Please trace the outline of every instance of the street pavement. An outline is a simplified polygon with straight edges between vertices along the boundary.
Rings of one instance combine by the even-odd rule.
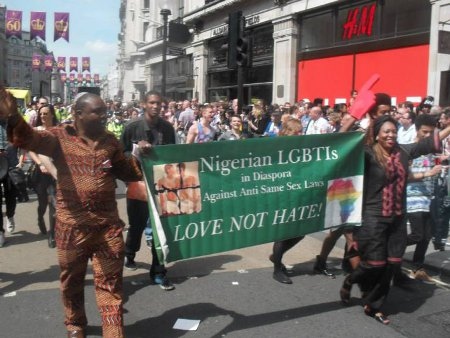
[[[131,338],[148,337],[377,337],[450,337],[450,292],[447,284],[450,279],[450,250],[438,253],[430,248],[426,258],[427,268],[432,276],[436,278],[436,285],[414,281],[405,288],[392,287],[385,310],[392,323],[386,327],[363,314],[357,288],[353,291],[351,306],[343,307],[339,299],[339,289],[343,280],[343,274],[340,268],[340,259],[343,254],[343,239],[339,240],[328,261],[329,266],[336,272],[338,278],[332,279],[311,273],[315,257],[318,253],[325,233],[321,232],[308,236],[285,255],[284,262],[293,266],[291,277],[294,283],[290,285],[279,284],[272,279],[272,266],[268,258],[271,251],[271,244],[267,244],[169,264],[169,276],[176,286],[174,291],[165,291],[150,283],[148,276],[150,253],[144,241],[136,259],[140,267],[135,271],[124,270],[125,314],[126,336]],[[16,215],[16,230],[14,234],[7,234],[7,243],[0,251],[0,337],[66,337],[65,328],[63,324],[63,311],[59,295],[58,268],[55,249],[48,249],[46,238],[38,232],[36,212],[37,203],[33,195],[30,202],[18,204]],[[89,320],[88,337],[101,337],[101,322],[96,306],[91,272],[86,281],[86,308]],[[172,327],[179,318],[184,319],[201,320],[197,331],[176,330]],[[119,194],[118,203],[121,216],[126,222],[125,198]],[[407,249],[405,268],[412,256],[412,248]]]

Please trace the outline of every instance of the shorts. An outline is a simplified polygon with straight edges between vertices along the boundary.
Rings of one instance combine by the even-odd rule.
[[[356,230],[354,234],[362,260],[370,263],[383,265],[388,261],[391,263],[400,263],[405,252],[407,240],[407,232],[406,219],[405,215],[393,217],[379,217],[378,216],[363,216],[362,226]]]

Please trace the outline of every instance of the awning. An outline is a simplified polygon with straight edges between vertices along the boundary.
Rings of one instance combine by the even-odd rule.
[[[15,98],[24,100],[26,102],[24,103],[29,103],[31,98],[31,95],[29,90],[19,89],[13,89],[7,88],[7,89]]]

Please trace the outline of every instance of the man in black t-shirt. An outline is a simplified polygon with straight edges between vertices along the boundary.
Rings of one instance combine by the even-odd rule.
[[[125,154],[130,155],[133,150],[133,146],[138,146],[141,153],[144,154],[149,152],[153,146],[168,144],[175,144],[175,131],[171,124],[160,117],[161,105],[162,99],[161,94],[155,91],[150,91],[145,95],[144,104],[144,116],[136,119],[127,124],[121,137],[121,141],[124,147]],[[143,232],[146,227],[149,217],[149,213],[147,202],[139,200],[127,198],[127,211],[130,225],[127,234],[125,244],[125,268],[132,270],[136,270],[137,266],[134,260],[136,253],[140,249],[140,245]],[[154,245],[151,246],[153,259],[150,271],[150,277],[153,283],[158,284],[163,290],[173,290],[174,287],[166,276],[166,270],[163,264],[159,262]]]

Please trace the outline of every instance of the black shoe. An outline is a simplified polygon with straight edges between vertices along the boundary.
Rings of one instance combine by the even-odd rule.
[[[124,267],[129,270],[133,270],[131,271],[137,270],[137,265],[133,259],[129,257],[125,257]]]
[[[281,270],[275,270],[273,274],[273,278],[277,281],[281,283],[288,284],[292,284],[292,280]]]
[[[393,277],[393,285],[399,287],[403,287],[412,284],[414,281],[414,279],[412,278],[406,273],[400,270],[400,271],[395,273]]]
[[[334,274],[329,271],[328,271],[327,267],[326,262],[324,262],[320,256],[316,256],[316,263],[315,263],[313,268],[313,272],[317,274],[322,274],[330,278],[335,279],[336,277]]]
[[[48,234],[48,244],[49,248],[55,248],[56,246],[55,237],[54,239],[54,234],[51,230]]]
[[[434,243],[434,249],[437,251],[445,251],[445,244],[443,243]]]
[[[44,222],[43,218],[38,218],[38,226],[41,233],[42,234],[47,234],[47,228],[46,230],[45,220]]]
[[[152,274],[151,277],[150,276],[152,283],[160,286],[160,288],[166,291],[170,291],[175,289],[175,287],[170,281],[165,274],[157,274],[156,275],[152,277]]]
[[[288,271],[288,270],[284,264],[281,264],[281,270],[285,273],[289,272]],[[269,257],[269,260],[273,263],[275,263],[274,260],[272,253]]]

